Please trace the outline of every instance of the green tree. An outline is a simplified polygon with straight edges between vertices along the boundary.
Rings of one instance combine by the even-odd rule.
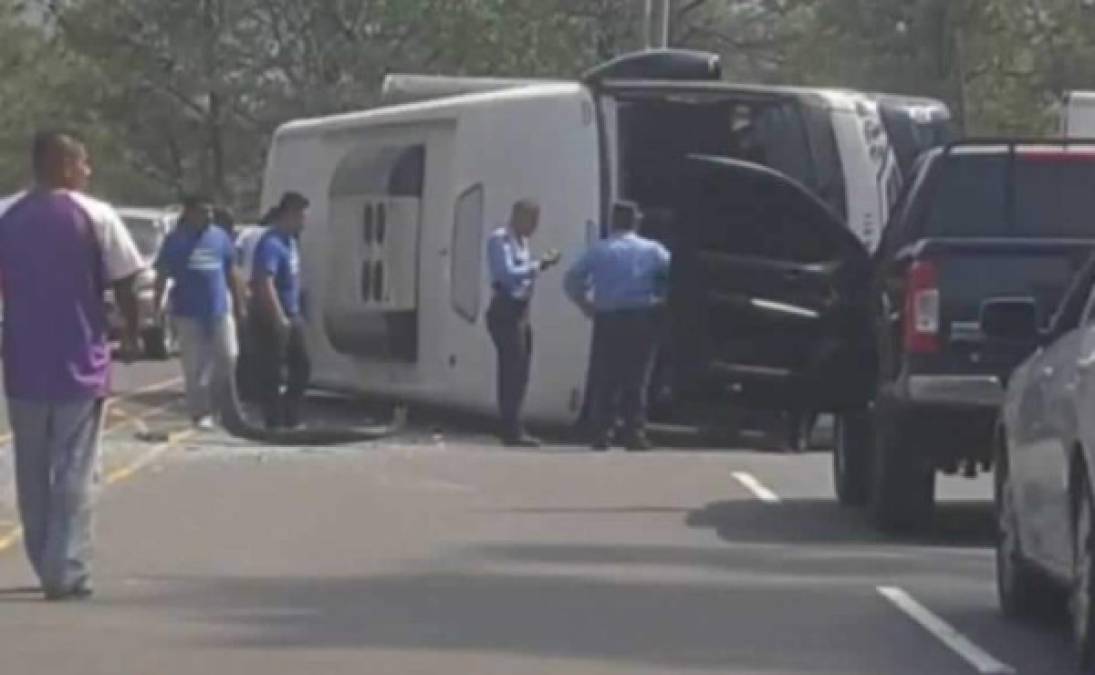
[[[89,78],[94,72],[86,62],[65,49],[57,37],[44,28],[37,15],[28,14],[22,3],[6,0],[0,0],[0,97],[5,102],[0,108],[0,191],[7,193],[20,189],[29,183],[29,142],[34,132],[40,128],[54,126],[74,129],[87,139],[95,155],[99,183],[119,187],[119,194],[137,196],[146,193],[152,185],[119,168],[122,164],[118,150],[103,133],[96,109],[86,104],[86,95],[95,88]]]
[[[90,130],[100,169],[100,184],[113,199],[167,200],[183,187],[200,186],[241,207],[255,206],[268,140],[277,126],[290,119],[359,109],[376,104],[384,76],[393,71],[506,76],[574,77],[592,65],[642,46],[642,0],[43,0],[51,20],[41,29],[25,30],[14,0],[0,0],[0,65],[8,64],[2,87],[7,102],[0,148],[12,151],[42,119],[63,120]],[[834,86],[939,97],[947,100],[969,131],[980,133],[1040,131],[1049,127],[1053,102],[1064,88],[1085,86],[1095,74],[1095,49],[1086,38],[1095,27],[1092,2],[1071,0],[672,0],[672,45],[720,52],[729,79]],[[11,184],[19,164],[0,166],[0,178]]]

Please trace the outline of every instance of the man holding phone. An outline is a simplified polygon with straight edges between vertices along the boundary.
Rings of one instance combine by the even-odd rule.
[[[532,259],[528,241],[538,227],[540,210],[539,204],[530,199],[522,199],[514,205],[508,226],[496,230],[489,238],[487,251],[493,291],[493,297],[487,313],[488,328],[498,354],[497,386],[501,426],[500,435],[504,444],[510,447],[539,447],[539,442],[527,433],[522,423],[522,410],[530,375],[532,348],[532,332],[529,316],[529,307],[538,275],[556,265],[561,257],[558,251],[550,251],[539,259]]]

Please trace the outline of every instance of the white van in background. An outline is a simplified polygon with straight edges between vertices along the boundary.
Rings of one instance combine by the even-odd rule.
[[[633,199],[649,215],[646,232],[684,254],[733,253],[743,244],[736,273],[786,286],[751,304],[752,337],[700,362],[687,348],[670,346],[659,372],[670,398],[664,410],[690,409],[690,397],[704,401],[751,392],[757,379],[779,381],[761,399],[781,408],[780,393],[794,390],[804,369],[822,368],[835,357],[825,331],[837,330],[827,313],[875,245],[903,179],[888,133],[886,118],[900,118],[901,104],[849,91],[744,85],[722,82],[717,56],[668,50],[624,57],[591,72],[579,83],[392,77],[385,88],[388,105],[372,110],[287,124],[275,133],[262,191],[266,209],[288,190],[303,192],[312,202],[301,244],[309,343],[316,385],[486,413],[495,406],[495,356],[482,319],[491,296],[483,253],[488,232],[506,222],[513,202],[530,196],[541,204],[541,226],[532,245],[537,250],[560,249],[570,261],[604,234],[604,218],[615,199]],[[542,277],[532,309],[537,338],[526,413],[534,421],[569,424],[580,415],[587,371],[591,325],[564,297],[558,271]],[[727,301],[723,293],[707,298],[701,290],[675,295],[694,315],[698,304]],[[831,410],[834,402],[822,398],[794,402],[812,410]],[[811,327],[798,333],[782,324],[790,317]],[[724,239],[697,243],[714,232]],[[741,225],[703,225],[721,219]]]
[[[1066,92],[1061,108],[1060,117],[1060,132],[1063,137],[1085,139],[1095,138],[1095,92],[1081,91]]]
[[[146,269],[137,277],[136,290],[139,305],[140,331],[145,357],[159,360],[168,359],[176,353],[178,348],[177,339],[171,322],[164,320],[165,315],[162,309],[154,306],[155,269],[154,264],[165,240],[178,218],[178,210],[171,208],[153,208],[119,207],[118,213],[132,237],[137,248],[146,264]],[[116,335],[121,332],[122,320],[120,312],[115,305],[112,289],[106,291],[106,301],[111,332]]]

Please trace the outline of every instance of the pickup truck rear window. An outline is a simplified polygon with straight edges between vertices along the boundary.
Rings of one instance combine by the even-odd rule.
[[[1004,237],[1008,228],[1006,183],[1008,170],[1008,157],[1000,155],[970,155],[966,156],[954,156],[944,159],[923,230],[925,237]]]
[[[1015,166],[1015,227],[1017,237],[1048,236],[1066,238],[1095,238],[1095,156],[1018,157]]]
[[[1078,154],[1020,153],[1014,158],[1013,193],[1009,196],[1009,158],[1003,154],[955,155],[944,160],[934,196],[924,224],[923,236],[964,238],[975,237],[1012,237],[1095,238],[1095,156]]]

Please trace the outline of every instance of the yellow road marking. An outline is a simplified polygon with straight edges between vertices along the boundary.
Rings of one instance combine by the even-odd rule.
[[[119,409],[115,408],[111,410],[111,414],[120,419],[114,424],[107,424],[104,431],[114,431],[132,425],[142,432],[148,430],[145,422],[149,419],[169,410],[175,403],[168,403],[148,410],[136,415],[131,415]]]
[[[105,431],[110,431],[136,421],[142,421],[169,408],[173,404],[166,404],[152,409],[136,416],[129,415],[115,406],[116,403],[124,402],[140,395],[162,391],[183,381],[181,377],[177,377],[149,385],[108,400],[107,406],[106,417],[108,421],[112,415],[124,418],[119,423],[112,425],[108,423],[105,427]],[[11,431],[0,434],[0,445],[9,443],[12,439]]]
[[[129,479],[154,462],[166,453],[197,434],[195,430],[186,430],[173,435],[167,442],[157,445],[141,455],[128,464],[108,474],[105,480],[105,486],[114,485]],[[0,553],[4,553],[15,545],[22,537],[22,528],[17,526],[0,535]]]
[[[188,430],[174,435],[166,442],[155,446],[132,462],[108,474],[105,481],[106,486],[113,485],[128,479],[146,467],[167,452],[195,435],[196,431]],[[165,404],[139,415],[132,416],[115,408],[108,410],[108,414],[120,414],[123,420],[115,425],[107,424],[104,431],[110,431],[132,424],[143,425],[145,420],[168,409],[172,404]],[[137,395],[160,391],[181,382],[181,377],[158,383],[136,390],[114,400],[124,401]],[[0,535],[0,553],[3,553],[14,546],[22,537],[22,527],[15,526]],[[11,440],[11,433],[0,435],[0,444],[7,443]]]
[[[2,536],[0,536],[0,554],[11,548],[14,544],[20,540],[22,533],[22,527],[15,527]]]
[[[159,444],[137,458],[129,464],[110,473],[106,477],[105,482],[108,486],[113,485],[128,479],[155,461],[164,454],[196,435],[196,431],[191,429],[172,434],[167,442]]]
[[[143,394],[159,392],[177,384],[183,383],[183,377],[177,377],[151,384],[128,393],[119,397],[122,400]]]

